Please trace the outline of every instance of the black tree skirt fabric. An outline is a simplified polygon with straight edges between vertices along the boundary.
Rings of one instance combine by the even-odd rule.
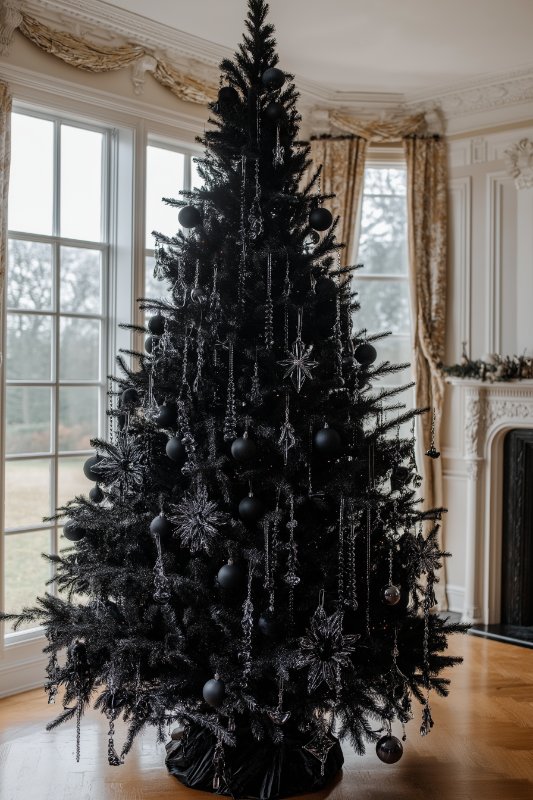
[[[302,747],[311,738],[297,733],[285,733],[283,742],[278,745],[271,742],[257,742],[249,731],[238,731],[236,747],[224,747],[224,779],[216,792],[213,788],[213,763],[216,741],[213,735],[202,729],[192,728],[183,740],[169,742],[166,747],[167,753],[166,764],[170,773],[188,787],[234,798],[256,800],[276,800],[319,790],[326,786],[341,769],[344,761],[341,747],[337,739],[329,751],[322,776],[321,762]]]

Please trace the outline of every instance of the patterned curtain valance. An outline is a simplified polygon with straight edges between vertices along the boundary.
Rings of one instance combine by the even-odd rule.
[[[360,137],[369,142],[382,142],[399,141],[410,136],[426,137],[441,133],[441,123],[434,113],[429,115],[424,112],[398,117],[392,117],[388,119],[364,120],[342,112],[331,111],[329,115],[330,123],[340,130]]]

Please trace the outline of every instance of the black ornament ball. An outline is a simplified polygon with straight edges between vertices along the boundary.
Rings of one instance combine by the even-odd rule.
[[[332,225],[333,219],[331,212],[325,208],[320,206],[313,209],[312,210],[309,215],[309,226],[318,231],[325,231]]]
[[[396,585],[390,584],[384,588],[382,593],[383,601],[386,605],[394,606],[400,601],[401,595],[400,589]]]
[[[280,632],[280,623],[271,611],[269,610],[262,613],[259,618],[258,623],[259,630],[265,637],[273,639],[277,638]]]
[[[217,677],[216,677],[206,682],[204,685],[202,694],[205,702],[214,707],[219,707],[223,702],[225,695],[225,683]]]
[[[153,354],[156,350],[160,340],[159,336],[151,335],[146,338],[145,343],[145,349],[148,354]]]
[[[268,89],[280,89],[285,82],[285,75],[281,70],[275,67],[271,67],[264,72],[261,79],[264,87]]]
[[[104,498],[104,494],[100,487],[97,485],[90,490],[89,495],[90,500],[95,503],[101,503]]]
[[[376,752],[378,757],[383,763],[390,764],[394,764],[399,761],[403,754],[403,746],[401,742],[397,737],[391,735],[381,737],[376,744]]]
[[[183,463],[186,459],[187,454],[186,449],[180,438],[176,437],[171,437],[168,441],[166,445],[166,453],[169,458],[174,461],[179,463]]]
[[[230,86],[224,86],[219,89],[218,96],[218,100],[219,108],[228,107],[235,105],[239,100],[239,95],[237,91],[234,87]]]
[[[314,436],[314,442],[315,450],[322,456],[326,458],[333,458],[339,455],[342,449],[342,441],[338,432],[334,429],[328,427],[324,427],[316,432]]]
[[[160,314],[155,314],[148,322],[148,328],[151,333],[159,336],[163,335],[165,329],[165,325],[166,321],[164,316]]]
[[[218,572],[217,579],[219,586],[223,589],[229,591],[235,591],[241,588],[243,584],[243,573],[240,567],[232,562],[229,562],[222,566]]]
[[[276,101],[272,101],[265,107],[265,118],[272,122],[277,122],[283,117],[284,113],[284,107],[280,102]]]
[[[200,305],[204,304],[207,299],[206,295],[204,291],[201,287],[197,286],[191,290],[191,297],[192,301]]]
[[[139,397],[137,391],[133,388],[128,388],[123,391],[121,398],[123,404],[136,403]]]
[[[391,487],[392,491],[399,491],[403,486],[407,485],[409,478],[410,472],[407,466],[402,465],[398,465],[393,467],[391,475]]]
[[[199,209],[191,205],[181,208],[178,215],[178,220],[181,226],[188,229],[196,227],[200,225],[202,221],[202,218]]]
[[[240,518],[247,524],[252,524],[260,519],[264,512],[263,505],[259,499],[252,495],[249,495],[240,501],[238,510]]]
[[[234,459],[240,462],[246,462],[252,459],[256,454],[257,449],[254,441],[245,435],[234,440],[231,446],[231,453]]]
[[[73,542],[77,542],[84,538],[86,534],[86,531],[74,521],[70,519],[65,525],[63,529],[63,534],[66,539]]]
[[[177,419],[177,410],[175,404],[171,403],[164,403],[158,407],[158,413],[154,420],[157,425],[162,428],[169,428],[173,426]]]
[[[164,536],[169,535],[172,531],[172,526],[169,520],[163,515],[159,514],[158,516],[154,517],[150,524],[150,532],[154,535]]]
[[[364,366],[368,366],[372,364],[376,360],[377,356],[377,352],[374,346],[368,342],[359,345],[354,351],[354,355],[356,359],[360,364]]]
[[[91,457],[86,460],[83,466],[83,471],[86,477],[90,480],[95,482],[99,480],[101,476],[94,469],[100,459],[98,455],[96,455]]]

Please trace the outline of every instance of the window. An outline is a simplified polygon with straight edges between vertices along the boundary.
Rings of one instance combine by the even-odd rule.
[[[354,287],[360,296],[361,308],[355,315],[354,330],[367,329],[369,333],[392,331],[391,335],[379,341],[377,345],[379,360],[394,363],[408,363],[411,357],[410,334],[410,312],[408,278],[406,185],[406,169],[402,166],[370,165],[365,171],[357,261],[365,266],[354,274]],[[410,374],[408,369],[382,377],[381,382],[392,385],[404,384],[410,380]],[[410,398],[403,394],[402,401],[411,406]]]
[[[105,432],[109,250],[109,178],[111,131],[52,116],[15,111],[12,115],[12,153],[9,197],[5,383],[4,439],[5,443],[4,578],[6,611],[15,611],[32,604],[51,576],[49,564],[39,556],[44,552],[57,553],[61,548],[61,526],[41,520],[55,513],[56,508],[89,488],[81,467],[91,451],[89,439]]]
[[[178,221],[178,210],[161,202],[163,197],[177,199],[181,190],[198,188],[201,184],[192,153],[172,145],[154,141],[149,143],[146,149],[146,216],[145,249],[145,288],[146,296],[153,298],[165,296],[168,290],[166,282],[161,282],[154,278],[154,243],[153,230],[169,236],[174,235],[180,227]]]

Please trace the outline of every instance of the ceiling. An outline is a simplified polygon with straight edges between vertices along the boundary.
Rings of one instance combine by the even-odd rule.
[[[533,0],[270,0],[270,18],[276,27],[281,66],[299,77],[333,90],[347,92],[400,92],[407,97],[429,95],[433,90],[465,86],[487,76],[493,76],[532,67]],[[246,7],[244,0],[107,0],[106,4],[134,13],[210,42],[233,49],[240,39]]]

